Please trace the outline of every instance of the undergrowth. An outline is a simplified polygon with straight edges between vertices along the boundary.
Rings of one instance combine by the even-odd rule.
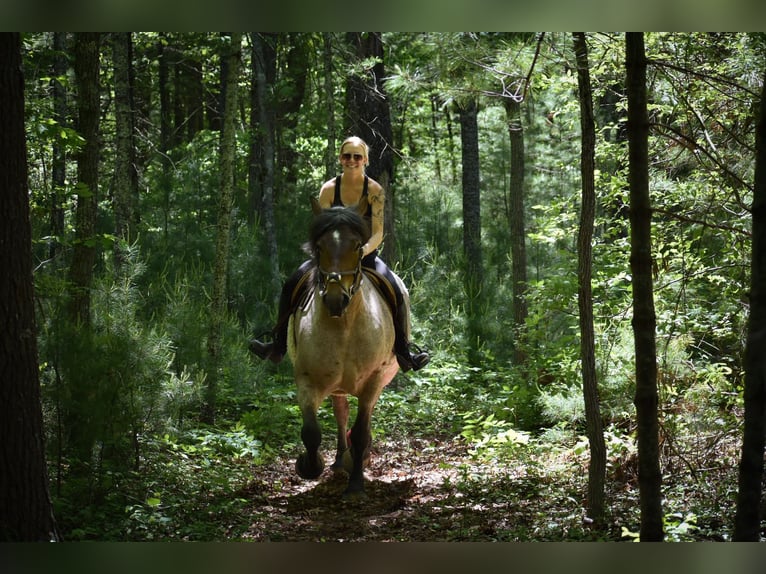
[[[451,540],[636,540],[639,526],[636,446],[632,429],[618,423],[606,427],[608,515],[604,527],[594,528],[588,516],[586,499],[589,450],[583,427],[566,418],[535,432],[518,428],[513,409],[508,406],[509,385],[499,378],[449,365],[428,373],[401,375],[385,390],[373,418],[373,440],[407,450],[414,439],[465,445],[465,457],[441,486],[442,503],[453,507]],[[263,504],[261,488],[282,488],[275,484],[260,486],[258,474],[285,458],[291,459],[300,448],[300,420],[292,389],[279,377],[265,381],[249,399],[251,407],[229,428],[193,430],[142,438],[140,469],[114,477],[114,490],[97,504],[79,509],[58,509],[71,539],[132,540],[239,540],[251,526],[253,504]],[[663,446],[663,482],[666,540],[671,541],[728,540],[736,493],[737,431],[727,431],[700,413],[709,411],[700,404],[694,409],[683,409],[662,419],[669,434]],[[334,422],[328,400],[320,412],[325,454],[334,448]],[[448,519],[433,507],[425,505],[421,507],[423,531],[412,537],[422,537]],[[404,461],[413,473],[420,463],[416,449]],[[716,393],[707,398],[716,403]]]

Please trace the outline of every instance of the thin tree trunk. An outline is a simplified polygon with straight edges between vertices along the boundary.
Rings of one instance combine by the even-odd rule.
[[[273,35],[274,55],[269,82],[273,84],[277,81],[276,52],[284,54],[285,64],[280,74],[279,83],[284,95],[276,99],[273,106],[275,116],[280,120],[274,122],[274,141],[276,164],[283,168],[275,171],[275,196],[278,200],[279,189],[294,189],[303,168],[300,162],[294,160],[295,151],[293,135],[301,118],[300,112],[304,101],[307,81],[311,74],[311,63],[308,34],[300,33],[284,33]]]
[[[483,335],[481,311],[481,298],[483,282],[483,270],[481,236],[481,207],[478,132],[478,109],[475,99],[471,99],[459,107],[459,112],[461,131],[462,159],[463,235],[463,247],[466,269],[464,284],[469,327],[468,332],[470,341],[469,348],[469,361],[473,364],[479,364],[478,350],[481,345]]]
[[[653,297],[651,238],[651,210],[648,179],[648,128],[646,73],[646,62],[643,33],[626,33],[626,71],[628,102],[628,124],[631,248],[630,258],[633,286],[633,327],[635,343],[636,388],[634,401],[636,409],[641,520],[640,537],[641,541],[662,541],[663,535],[661,476],[659,461],[657,372],[655,331],[656,321]]]
[[[235,121],[237,114],[237,89],[242,39],[241,32],[232,32],[229,46],[223,50],[221,61],[226,63],[226,99],[224,105],[220,143],[220,182],[215,261],[213,276],[213,285],[210,309],[210,325],[207,344],[207,348],[210,364],[206,394],[202,417],[205,422],[212,425],[215,421],[217,396],[221,366],[223,328],[227,314],[227,283],[232,202],[235,170]]]
[[[326,110],[327,138],[327,146],[325,154],[325,181],[336,175],[338,165],[337,148],[337,130],[334,110],[335,110],[334,84],[333,80],[334,76],[333,63],[333,37],[331,32],[323,32],[323,45],[324,81],[324,94]]]
[[[587,432],[590,448],[588,491],[588,507],[589,515],[597,525],[603,522],[605,507],[606,450],[600,409],[595,356],[595,344],[591,282],[592,274],[592,241],[594,229],[596,199],[595,180],[595,130],[586,38],[584,33],[575,33],[573,42],[577,61],[579,95],[581,115],[581,158],[582,202],[578,241],[578,296],[582,374]]]
[[[391,262],[395,259],[396,248],[395,217],[395,195],[391,185],[394,171],[393,152],[393,133],[389,103],[385,95],[384,77],[385,78],[383,42],[380,32],[366,32],[362,33],[348,33],[347,38],[359,61],[373,59],[377,61],[365,78],[354,75],[349,77],[347,87],[347,108],[349,112],[349,133],[361,137],[370,147],[368,175],[380,183],[386,194],[384,209],[384,231],[385,239],[381,255],[384,260]]]
[[[51,238],[49,252],[49,257],[55,261],[61,251],[61,239],[64,233],[65,219],[63,204],[65,195],[66,175],[66,156],[65,147],[61,141],[57,139],[53,142],[52,156],[52,186],[50,212],[50,234]],[[68,67],[66,52],[66,32],[53,32],[53,44],[54,54],[52,87],[53,99],[53,118],[61,128],[68,127],[66,91],[63,80],[66,76]]]
[[[254,36],[258,33],[251,33],[250,83],[249,96],[250,103],[249,120],[248,163],[248,205],[247,222],[250,227],[254,226],[260,218],[261,208],[260,196],[262,187],[262,178],[260,162],[260,144],[257,132],[260,128],[259,124],[258,85],[258,59]]]
[[[527,286],[527,266],[525,224],[524,193],[525,164],[524,155],[524,135],[521,117],[520,101],[508,97],[505,102],[511,151],[510,152],[509,218],[512,263],[513,307],[513,323],[516,343],[514,349],[514,363],[523,367],[527,361],[527,356],[522,339],[525,332],[528,309],[526,298]]]
[[[198,132],[204,129],[204,87],[202,65],[197,56],[192,57],[187,57],[183,85],[185,86],[184,97],[187,127],[187,141],[192,141]]]
[[[186,97],[184,81],[184,47],[183,40],[179,40],[178,44],[172,52],[173,56],[172,69],[172,114],[173,122],[171,142],[171,147],[176,148],[188,141],[185,136],[184,129],[186,118],[185,107],[184,105]]]
[[[227,62],[223,61],[218,68],[218,89],[212,89],[211,85],[206,92],[207,106],[206,104],[207,118],[207,128],[213,131],[221,131],[223,122],[223,108],[225,107],[226,71]]]
[[[26,146],[24,122],[24,85],[22,73],[21,42],[19,33],[0,33],[0,154],[3,164],[0,174],[0,263],[0,351],[0,475],[0,542],[57,541],[58,536],[50,499],[43,437],[44,433],[41,408],[34,304],[30,218],[28,196]]]
[[[90,293],[96,257],[96,248],[94,244],[98,191],[98,172],[100,148],[99,135],[100,106],[99,97],[99,49],[100,37],[99,33],[76,33],[75,38],[75,73],[78,92],[78,131],[85,141],[78,157],[78,189],[75,222],[76,237],[69,275],[71,290],[69,306],[69,315],[73,323],[90,326]]]
[[[759,541],[761,537],[762,497],[762,480],[764,469],[764,446],[766,431],[766,356],[763,351],[766,347],[766,77],[761,94],[759,117],[756,130],[756,149],[753,204],[752,209],[752,236],[750,309],[747,341],[745,354],[744,427],[740,466],[736,516],[734,534],[734,541]]]
[[[169,76],[170,70],[170,50],[169,46],[170,40],[168,33],[161,33],[159,42],[158,71],[158,87],[160,102],[160,148],[162,168],[162,175],[159,183],[163,193],[163,235],[164,243],[168,245],[169,231],[170,198],[171,188],[171,161],[169,156],[172,145],[171,123],[170,80]]]
[[[134,201],[136,197],[137,180],[135,170],[135,156],[133,136],[134,125],[133,114],[131,71],[132,62],[131,33],[112,33],[115,101],[115,126],[116,136],[113,199],[113,208],[115,216],[115,235],[118,240],[115,244],[114,254],[116,264],[118,268],[124,264],[125,250],[135,238],[136,208]]]
[[[268,68],[275,65],[275,52],[262,33],[254,33],[252,37],[252,56],[258,115],[258,126],[255,132],[258,161],[256,169],[258,174],[257,180],[261,188],[261,219],[270,262],[272,290],[277,303],[281,290],[281,277],[279,269],[278,247],[276,234],[274,176],[275,167],[274,122],[271,100],[269,94],[273,79],[273,74],[268,73]]]

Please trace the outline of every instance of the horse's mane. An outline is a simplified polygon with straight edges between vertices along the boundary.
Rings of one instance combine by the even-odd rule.
[[[353,234],[358,236],[364,244],[370,238],[371,233],[370,228],[365,218],[360,215],[354,207],[343,207],[338,206],[323,210],[314,217],[310,226],[309,233],[309,240],[303,248],[309,253],[313,254],[315,250],[317,242],[323,235],[330,231],[344,227],[348,228]]]

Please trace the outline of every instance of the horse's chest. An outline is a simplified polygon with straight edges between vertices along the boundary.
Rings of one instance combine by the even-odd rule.
[[[324,312],[317,301],[304,312],[298,312],[294,317],[294,346],[293,350],[294,372],[298,386],[312,387],[314,392],[322,396],[335,393],[346,393],[357,396],[370,386],[377,389],[388,383],[398,369],[397,363],[392,351],[394,338],[393,325],[390,313],[385,305],[376,294],[364,291],[370,287],[365,286],[358,296],[362,298],[340,318],[331,318]]]

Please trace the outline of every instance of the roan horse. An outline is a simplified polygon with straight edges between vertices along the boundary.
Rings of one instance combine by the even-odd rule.
[[[288,352],[292,361],[298,401],[303,421],[301,437],[306,449],[296,460],[296,472],[304,479],[317,479],[324,469],[324,460],[320,452],[321,433],[316,414],[321,403],[330,395],[337,424],[337,448],[333,471],[344,469],[344,454],[347,461],[349,446],[352,463],[346,494],[364,492],[363,466],[369,457],[371,441],[371,416],[383,388],[392,380],[399,368],[393,350],[395,336],[391,311],[386,300],[366,276],[361,264],[362,246],[370,237],[370,230],[362,215],[367,208],[367,198],[363,197],[357,206],[322,209],[312,197],[313,219],[310,230],[310,240],[304,247],[314,259],[313,288],[307,302],[292,315],[289,328]],[[351,432],[347,434],[349,411],[348,394],[358,398],[358,411]]]

